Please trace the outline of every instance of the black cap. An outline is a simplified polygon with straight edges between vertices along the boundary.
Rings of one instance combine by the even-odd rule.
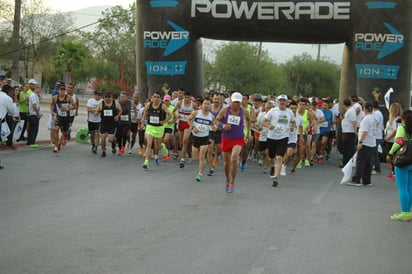
[[[359,99],[357,95],[352,95],[350,98],[351,100],[356,102],[360,100]]]

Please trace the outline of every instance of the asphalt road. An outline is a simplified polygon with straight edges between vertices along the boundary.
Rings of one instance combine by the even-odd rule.
[[[388,216],[400,210],[395,183],[384,180],[385,174],[373,176],[373,187],[352,187],[339,184],[342,174],[337,167],[338,154],[323,165],[297,170],[296,174],[281,178],[279,187],[273,189],[269,178],[255,163],[250,163],[246,171],[239,175],[235,194],[226,194],[221,165],[213,177],[204,176],[204,182],[195,182],[197,170],[195,163],[179,170],[177,161],[164,162],[159,166],[150,165],[148,171],[141,170],[143,159],[136,155],[109,155],[104,159],[90,153],[90,146],[71,142],[57,154],[52,153],[50,147],[43,145],[39,149],[21,148],[17,151],[0,151],[0,158],[6,169],[0,171],[0,273],[194,273],[240,273],[251,274],[274,273],[411,273],[412,236],[410,223],[392,222]]]

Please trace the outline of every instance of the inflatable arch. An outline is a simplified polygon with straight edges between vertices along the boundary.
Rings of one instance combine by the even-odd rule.
[[[389,0],[385,1],[361,0],[195,0],[136,0],[137,76],[137,89],[146,97],[166,83],[173,89],[184,87],[196,95],[201,95],[203,91],[202,47],[200,38],[205,38],[238,41],[284,42],[301,43],[345,43],[342,66],[340,90],[340,99],[355,94],[369,100],[374,98],[371,92],[376,86],[381,90],[380,103],[384,100],[383,95],[391,86],[394,90],[391,99],[402,103],[403,107],[410,107],[410,95],[412,47],[412,0]]]

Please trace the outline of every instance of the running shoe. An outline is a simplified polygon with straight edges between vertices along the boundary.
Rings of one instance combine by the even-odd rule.
[[[305,167],[310,167],[310,165],[311,165],[309,160],[306,159],[305,162]]]
[[[160,165],[160,163],[159,158],[155,158],[155,165]]]
[[[202,180],[202,174],[200,173],[198,173],[196,177],[196,181],[199,182]]]
[[[235,191],[234,183],[229,183],[227,191],[227,193],[234,193]]]
[[[148,169],[148,160],[145,160],[143,166],[142,164],[143,169]]]
[[[214,174],[214,170],[212,169],[211,168],[208,172],[207,176],[213,176]]]
[[[270,173],[269,174],[271,178],[275,178],[274,173],[275,175],[275,169],[273,165],[270,169]]]
[[[61,143],[61,144],[63,147],[66,146],[67,142],[65,138]]]
[[[389,181],[395,181],[396,179],[395,175],[393,173],[389,173],[391,174],[387,175],[385,179]]]
[[[59,150],[58,146],[55,146],[53,150],[54,153],[58,153]]]
[[[212,162],[212,166],[215,167],[217,166],[218,162],[218,160],[214,159]]]
[[[184,168],[185,164],[185,160],[183,159],[181,159],[179,167],[182,168]]]
[[[302,160],[300,160],[297,165],[296,168],[300,168],[298,169],[302,168]]]
[[[141,156],[142,156],[144,152],[144,148],[142,147],[140,147],[139,150],[138,155]]]
[[[278,185],[278,181],[277,177],[274,177],[272,183],[272,187],[277,187]]]
[[[178,158],[178,153],[176,153],[173,155],[173,159],[177,160]]]
[[[397,213],[392,215],[390,218],[391,220],[396,221],[401,221],[408,222],[412,220],[412,213],[410,212],[400,212],[402,213]]]
[[[125,146],[122,146],[120,150],[120,151],[122,155],[125,151]]]
[[[122,154],[121,149],[119,149],[117,153],[118,156],[121,156]]]
[[[258,165],[262,166],[263,164],[263,160],[261,159],[258,160]]]
[[[363,185],[360,183],[349,181],[351,182],[347,182],[346,185],[353,186],[357,186],[358,187]]]
[[[324,163],[324,159],[323,156],[319,156],[318,159],[318,164],[323,164]]]
[[[246,163],[241,162],[240,167],[240,171],[243,172],[245,171],[246,167]]]
[[[112,153],[115,154],[116,152],[116,148],[112,148]]]
[[[40,146],[37,144],[31,144],[30,147],[33,148],[37,148]]]
[[[226,193],[228,193],[229,189],[230,182],[226,182],[225,189]]]
[[[282,165],[280,173],[281,176],[286,176],[287,174],[286,169],[286,165],[282,164]]]
[[[97,147],[94,143],[92,146],[92,153],[96,154],[97,152]]]
[[[162,161],[166,161],[170,160],[171,156],[170,158],[170,155],[167,155],[163,157],[162,160]]]
[[[128,154],[132,154],[133,153],[131,148],[128,149]]]
[[[267,167],[264,167],[263,173],[266,174],[267,174]]]
[[[104,150],[101,155],[102,158],[106,157],[106,152]]]

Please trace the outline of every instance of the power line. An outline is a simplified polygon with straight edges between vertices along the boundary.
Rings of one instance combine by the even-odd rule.
[[[45,42],[50,41],[57,38],[65,36],[73,32],[78,31],[85,28],[89,27],[98,23],[100,22],[98,21],[89,24],[67,32],[63,33],[57,35],[46,39],[30,45],[26,46],[20,49],[23,50],[32,47],[42,42]],[[0,58],[13,54],[18,49],[14,49],[10,51],[5,53],[5,54],[0,55]]]

